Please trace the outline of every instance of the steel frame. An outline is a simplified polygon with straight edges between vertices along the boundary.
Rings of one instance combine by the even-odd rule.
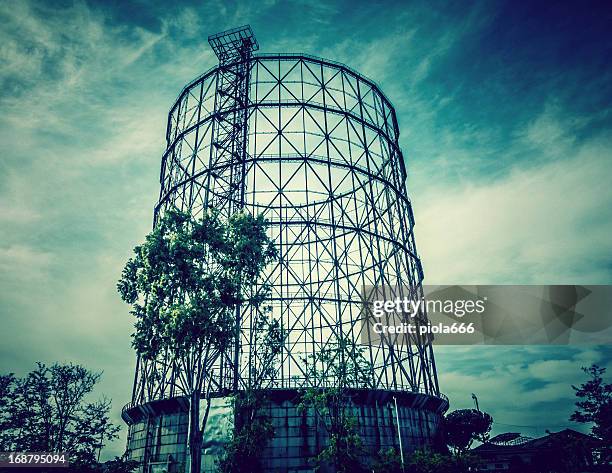
[[[244,47],[238,54],[225,51],[217,34],[211,41],[221,63],[188,85],[183,91],[168,115],[167,148],[162,158],[160,198],[155,208],[155,222],[171,204],[192,213],[196,218],[211,205],[227,216],[240,209],[255,213],[263,212],[270,223],[269,233],[279,250],[279,260],[268,269],[265,280],[272,288],[272,316],[280,320],[288,335],[276,373],[266,384],[271,388],[297,388],[325,382],[325,377],[314,380],[309,375],[312,356],[341,339],[362,343],[361,291],[364,286],[409,286],[422,295],[423,272],[415,247],[413,212],[405,187],[406,171],[398,141],[399,130],[394,109],[376,84],[342,64],[299,54],[253,54],[257,42],[243,39],[253,33],[241,29],[231,31]],[[408,344],[391,346],[376,341],[366,345],[366,353],[372,365],[372,388],[407,390],[440,396],[431,343],[412,335]],[[254,370],[262,368],[250,324],[256,310],[248,305],[239,310],[240,334],[232,350],[220,357],[210,381],[212,390],[221,393],[247,387]],[[137,404],[183,394],[176,368],[162,357],[154,362],[138,361],[132,403]]]

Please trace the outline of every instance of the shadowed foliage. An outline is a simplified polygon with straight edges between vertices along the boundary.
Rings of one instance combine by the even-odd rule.
[[[11,374],[0,376],[0,451],[37,452],[64,452],[74,471],[94,470],[100,467],[98,461],[101,449],[110,441],[116,438],[120,428],[112,423],[108,417],[112,402],[106,398],[90,401],[89,398],[102,374],[90,371],[83,366],[72,364],[54,364],[49,367],[39,362],[36,368],[23,378],[18,378]]]
[[[190,433],[189,446],[192,472],[200,472],[202,438],[210,406],[210,399],[205,395],[207,407],[200,420],[200,404],[202,393],[207,393],[212,371],[219,357],[236,343],[238,335],[237,309],[244,303],[248,303],[265,313],[266,309],[261,307],[269,293],[266,284],[256,284],[263,270],[276,256],[276,250],[266,234],[264,217],[237,212],[225,221],[211,208],[196,220],[190,214],[170,208],[142,244],[134,249],[135,256],[127,262],[117,286],[124,301],[132,305],[132,315],[136,318],[132,344],[143,361],[163,360],[168,364],[181,367],[181,374],[175,382],[178,393],[190,397]]]
[[[451,412],[445,417],[444,424],[446,435],[446,444],[457,453],[464,453],[470,448],[475,439],[482,442],[486,441],[492,426],[493,419],[489,414],[473,409],[462,409]]]

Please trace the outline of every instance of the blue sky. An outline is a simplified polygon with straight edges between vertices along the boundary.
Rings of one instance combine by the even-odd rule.
[[[115,419],[129,397],[135,360],[130,346],[131,319],[115,291],[115,283],[130,252],[150,228],[158,184],[167,112],[184,84],[216,63],[205,38],[210,34],[250,22],[264,52],[306,52],[345,63],[376,81],[396,107],[408,172],[408,188],[415,207],[417,245],[429,284],[612,284],[612,67],[612,37],[607,30],[612,10],[602,2],[409,2],[331,2],[266,0],[257,2],[39,2],[25,0],[0,2],[0,322],[0,370],[23,374],[38,361],[76,361],[105,372],[100,391],[113,398]],[[570,384],[583,381],[579,367],[595,362],[611,367],[610,347],[442,347],[436,352],[442,390],[450,395],[454,408],[470,407],[472,391],[497,422],[496,431],[517,431],[533,436],[566,426],[573,399]],[[121,453],[123,438],[107,449],[107,455]]]

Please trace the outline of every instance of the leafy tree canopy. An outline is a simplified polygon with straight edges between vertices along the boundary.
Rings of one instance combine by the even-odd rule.
[[[417,450],[406,456],[405,465],[401,465],[401,457],[399,453],[395,448],[380,451],[370,470],[374,473],[467,473],[470,471],[474,471],[477,464],[475,458],[468,454],[458,454],[442,453],[429,450]]]
[[[473,409],[462,409],[453,411],[446,416],[444,420],[444,425],[447,445],[452,448],[457,452],[464,452],[470,448],[474,440],[486,441],[492,425],[493,419],[488,413]]]
[[[593,423],[592,434],[599,438],[608,440],[612,445],[612,384],[604,382],[603,377],[607,369],[595,365],[588,368],[583,368],[583,371],[589,375],[590,379],[578,387],[572,386],[576,393],[576,395],[579,399],[576,403],[577,410],[571,416],[570,420],[582,423]]]
[[[89,397],[102,374],[90,371],[82,366],[73,364],[54,364],[50,367],[38,362],[36,369],[21,379],[11,374],[0,376],[0,451],[45,452],[64,452],[69,455],[70,463],[77,469],[95,468],[100,451],[106,443],[116,438],[120,428],[112,424],[109,418],[111,402],[105,398],[90,402]]]
[[[134,257],[127,262],[117,286],[124,301],[132,305],[132,313],[136,319],[132,345],[145,362],[158,360],[181,367],[180,374],[175,381],[179,391],[190,397],[190,435],[189,444],[192,473],[199,473],[202,437],[207,420],[210,404],[209,400],[202,420],[199,415],[201,393],[208,392],[204,387],[210,384],[212,370],[220,355],[238,343],[240,324],[238,307],[245,302],[257,309],[251,320],[256,337],[263,327],[268,327],[267,336],[270,343],[282,343],[282,330],[266,316],[267,308],[261,306],[269,294],[269,287],[261,281],[264,268],[276,257],[276,249],[266,233],[266,223],[262,215],[254,216],[245,212],[235,213],[225,221],[215,209],[209,209],[196,219],[189,214],[175,209],[169,209],[146,238],[144,243],[134,249]],[[255,358],[249,365],[250,382],[261,383],[267,378],[275,355],[267,356],[268,350],[263,353],[253,353]]]
[[[582,368],[584,372],[590,376],[590,379],[578,387],[572,386],[578,399],[576,403],[577,410],[571,415],[570,420],[582,423],[592,423],[592,434],[599,439],[606,445],[612,446],[612,384],[605,382],[603,376],[605,375],[606,369],[594,364],[588,368]],[[612,447],[607,447],[603,453],[606,458],[612,458]]]
[[[357,420],[352,411],[351,388],[363,388],[372,386],[372,371],[371,364],[365,357],[362,349],[346,339],[340,339],[303,361],[311,383],[315,386],[307,388],[302,392],[298,407],[300,411],[309,410],[314,413],[327,431],[329,438],[328,443],[313,460],[317,469],[326,464],[332,464],[337,472],[352,472],[369,471],[363,461],[365,453],[362,440],[358,431]]]
[[[268,293],[265,285],[257,285],[257,279],[267,264],[275,258],[277,251],[265,233],[265,219],[260,215],[255,217],[247,213],[235,213],[224,223],[215,210],[210,210],[196,220],[187,213],[171,208],[146,238],[145,242],[134,249],[135,256],[127,262],[117,286],[123,300],[132,305],[132,313],[136,318],[133,346],[144,359],[154,359],[164,351],[179,359],[190,355],[194,369],[206,370],[207,366],[201,363],[201,354],[222,351],[234,337],[235,306],[247,301],[256,306],[264,301]],[[193,373],[184,389],[187,394],[201,387],[203,373]]]

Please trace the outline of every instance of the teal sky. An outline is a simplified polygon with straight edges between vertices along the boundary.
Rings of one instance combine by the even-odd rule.
[[[105,373],[99,392],[112,397],[117,422],[121,406],[129,400],[135,360],[130,344],[131,320],[114,287],[124,263],[150,228],[158,187],[167,112],[183,86],[217,62],[205,39],[210,34],[250,22],[264,52],[303,52],[343,62],[377,82],[396,107],[407,164],[409,192],[415,207],[417,245],[429,284],[612,284],[612,35],[608,32],[612,9],[603,2],[412,2],[223,1],[173,2],[45,2],[4,0],[0,4],[0,372],[26,373],[38,361],[74,361]],[[437,354],[441,389],[451,397],[452,408],[471,407],[470,392],[478,393],[480,405],[496,419],[495,432],[514,431],[535,435],[567,426],[574,396],[569,384],[582,382],[579,366],[596,362],[612,368],[610,347],[573,347],[439,348]],[[121,439],[107,449],[107,456],[122,452],[125,431]]]

